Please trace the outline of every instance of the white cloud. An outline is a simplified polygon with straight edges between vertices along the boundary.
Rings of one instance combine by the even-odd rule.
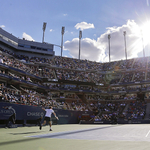
[[[98,61],[100,60],[100,56],[104,54],[104,50],[103,52],[99,47],[98,49],[97,41],[87,38],[85,38],[81,40],[80,54],[80,58],[83,59],[91,60],[94,61]],[[64,50],[68,50],[70,51],[70,55],[75,58],[78,58],[79,56],[79,39],[77,38],[75,38],[71,41],[66,41],[64,44]]]
[[[138,52],[139,54],[142,50],[142,43],[140,31],[139,26],[134,22],[136,21],[128,20],[127,23],[121,26],[117,27],[108,27],[106,32],[99,37],[95,40],[89,38],[85,38],[81,40],[81,49],[80,58],[99,62],[99,61],[104,62],[109,61],[109,53],[108,34],[112,35],[111,36],[110,41],[110,53],[111,61],[125,59],[125,39],[126,39],[127,59],[135,57],[134,58],[138,56]],[[73,41],[66,41],[64,44],[64,50],[68,50],[70,51],[70,55],[75,58],[78,58],[79,52],[79,39],[77,38],[75,38],[71,40]],[[126,35],[124,38],[123,32],[126,31]],[[76,28],[82,27],[78,25],[77,25],[76,24]]]
[[[5,27],[5,25],[1,25],[0,27],[3,28]]]
[[[63,14],[63,16],[67,16],[69,14]]]
[[[82,30],[86,29],[95,28],[94,26],[95,25],[90,23],[84,22],[80,22],[82,23],[77,23],[75,26],[76,29],[81,29]]]
[[[52,29],[50,29],[50,32],[55,31]]]
[[[34,39],[29,35],[24,32],[22,36],[24,38],[26,39],[24,40],[34,41]]]
[[[108,29],[107,32],[100,36],[97,41],[99,45],[102,45],[105,50],[106,56],[108,61],[109,49],[108,39],[108,35],[109,33],[111,37],[110,40],[110,59],[114,61],[114,60],[118,60],[125,59],[125,40],[126,42],[127,58],[130,58],[137,57],[139,52],[142,50],[142,44],[140,32],[139,26],[133,21],[129,20],[128,19],[127,24],[123,25],[120,27],[116,27],[106,28]],[[126,35],[124,38],[123,32],[126,31]]]

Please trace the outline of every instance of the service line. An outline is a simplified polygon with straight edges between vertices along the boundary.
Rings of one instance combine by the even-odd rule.
[[[149,130],[145,137],[147,137],[149,135],[150,131],[150,130]]]

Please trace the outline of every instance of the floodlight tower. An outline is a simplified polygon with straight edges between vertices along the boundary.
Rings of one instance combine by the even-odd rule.
[[[63,46],[63,36],[65,31],[65,27],[62,27],[61,33],[62,35],[61,48],[61,56],[62,58]]]
[[[82,35],[82,31],[79,31],[79,61],[80,59],[80,48]]]
[[[110,39],[111,37],[109,33],[108,38],[109,50],[109,63],[110,61]]]
[[[44,44],[44,35],[46,27],[46,24],[48,23],[44,22],[43,25],[43,37],[42,41]]]
[[[143,34],[141,29],[141,31],[142,42],[143,48],[143,57],[145,57],[144,45]]]
[[[126,42],[126,31],[123,32],[124,37],[125,47],[125,51],[126,61],[127,59],[127,55]]]

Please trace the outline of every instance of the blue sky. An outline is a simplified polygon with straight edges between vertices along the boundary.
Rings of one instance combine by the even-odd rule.
[[[79,50],[79,31],[82,30],[81,49],[81,59],[85,59],[100,62],[109,62],[109,55],[108,34],[112,35],[111,36],[110,41],[110,55],[111,61],[125,59],[125,44],[124,39],[123,32],[126,31],[126,40],[127,58],[143,57],[143,48],[144,46],[145,55],[150,57],[150,35],[150,1],[148,0],[31,0],[1,0],[0,7],[0,25],[3,29],[17,37],[21,38],[25,38],[28,40],[34,40],[38,42],[42,42],[43,31],[42,30],[43,22],[46,22],[47,24],[45,32],[45,42],[52,43],[52,44],[61,45],[61,30],[62,26],[65,26],[65,31],[63,43],[63,56],[69,57],[78,58]],[[56,55],[61,55],[61,49],[55,46],[54,49]],[[149,24],[149,28],[147,27]]]

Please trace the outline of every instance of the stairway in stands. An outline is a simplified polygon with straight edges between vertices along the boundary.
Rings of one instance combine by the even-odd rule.
[[[76,93],[79,98],[85,103],[87,103],[87,100],[84,93]]]
[[[146,119],[144,120],[150,119],[150,103],[147,103],[146,114],[144,119]]]

